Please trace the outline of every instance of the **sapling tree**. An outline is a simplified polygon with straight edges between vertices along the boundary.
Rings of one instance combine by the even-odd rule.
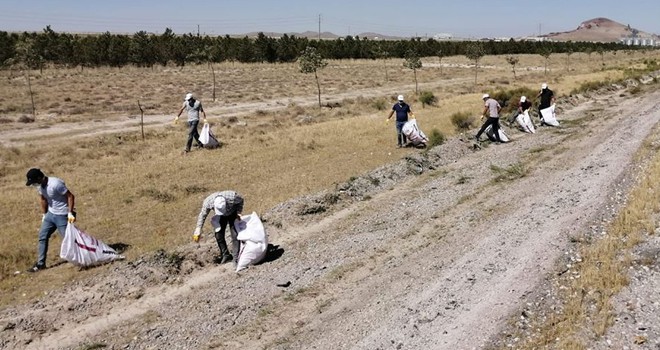
[[[416,75],[416,71],[422,67],[422,63],[416,51],[412,50],[408,50],[406,54],[404,62],[403,61],[403,66],[409,69],[413,70],[414,74],[415,84],[415,93],[418,94],[418,84]]]
[[[506,60],[512,67],[512,71],[514,76],[514,80],[517,79],[516,74],[515,67],[519,62],[519,58],[514,56],[508,56],[507,55]]]
[[[482,44],[478,42],[473,42],[468,45],[466,49],[465,56],[470,60],[474,62],[475,76],[474,87],[476,90],[477,81],[477,77],[480,59],[485,55],[485,50]]]
[[[318,93],[318,99],[319,109],[321,106],[321,91],[317,71],[327,66],[328,63],[323,58],[314,47],[307,46],[301,54],[298,59],[299,66],[300,72],[307,74],[309,73],[313,73],[316,81]]]

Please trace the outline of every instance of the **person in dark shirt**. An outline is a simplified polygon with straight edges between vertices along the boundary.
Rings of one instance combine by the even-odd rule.
[[[397,147],[400,148],[406,146],[407,142],[406,137],[402,131],[403,125],[408,121],[409,117],[414,117],[413,113],[409,105],[405,103],[403,95],[399,95],[397,103],[393,105],[392,110],[387,119],[388,122],[396,111],[396,127],[398,140]]]
[[[541,110],[545,109],[551,106],[555,101],[555,99],[553,91],[549,89],[547,84],[543,83],[539,92],[536,98],[540,98],[540,103],[538,109],[539,114],[539,118],[542,120]],[[543,121],[542,124],[543,126]]]

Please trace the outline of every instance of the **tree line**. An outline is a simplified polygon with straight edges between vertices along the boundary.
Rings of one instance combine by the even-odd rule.
[[[278,39],[259,33],[256,38],[188,34],[178,35],[168,28],[160,35],[141,31],[131,35],[106,33],[93,35],[57,33],[49,25],[41,32],[10,33],[0,30],[0,67],[11,67],[20,64],[35,70],[46,65],[73,67],[97,67],[104,66],[119,67],[130,65],[144,67],[173,65],[182,66],[190,63],[245,62],[267,62],[272,63],[296,61],[306,47],[314,47],[324,59],[373,59],[404,58],[415,52],[418,57],[444,57],[469,54],[474,42],[450,41],[416,38],[404,40],[371,40],[367,38],[348,36],[331,40],[316,40],[284,34]],[[484,55],[538,54],[547,55],[552,53],[603,52],[635,48],[616,43],[609,43],[530,41],[512,40],[506,41],[482,40],[478,42]]]

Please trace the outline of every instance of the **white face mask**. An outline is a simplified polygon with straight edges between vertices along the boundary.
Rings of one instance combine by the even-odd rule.
[[[31,186],[36,188],[40,186],[40,183],[34,183],[29,186]]]

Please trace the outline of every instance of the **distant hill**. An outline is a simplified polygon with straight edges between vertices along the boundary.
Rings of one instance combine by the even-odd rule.
[[[565,32],[551,33],[543,36],[556,41],[576,41],[599,42],[618,42],[621,38],[635,36],[642,38],[660,40],[659,36],[655,34],[645,32],[634,28],[629,25],[624,25],[615,21],[605,18],[599,17],[582,22],[575,30]]]

